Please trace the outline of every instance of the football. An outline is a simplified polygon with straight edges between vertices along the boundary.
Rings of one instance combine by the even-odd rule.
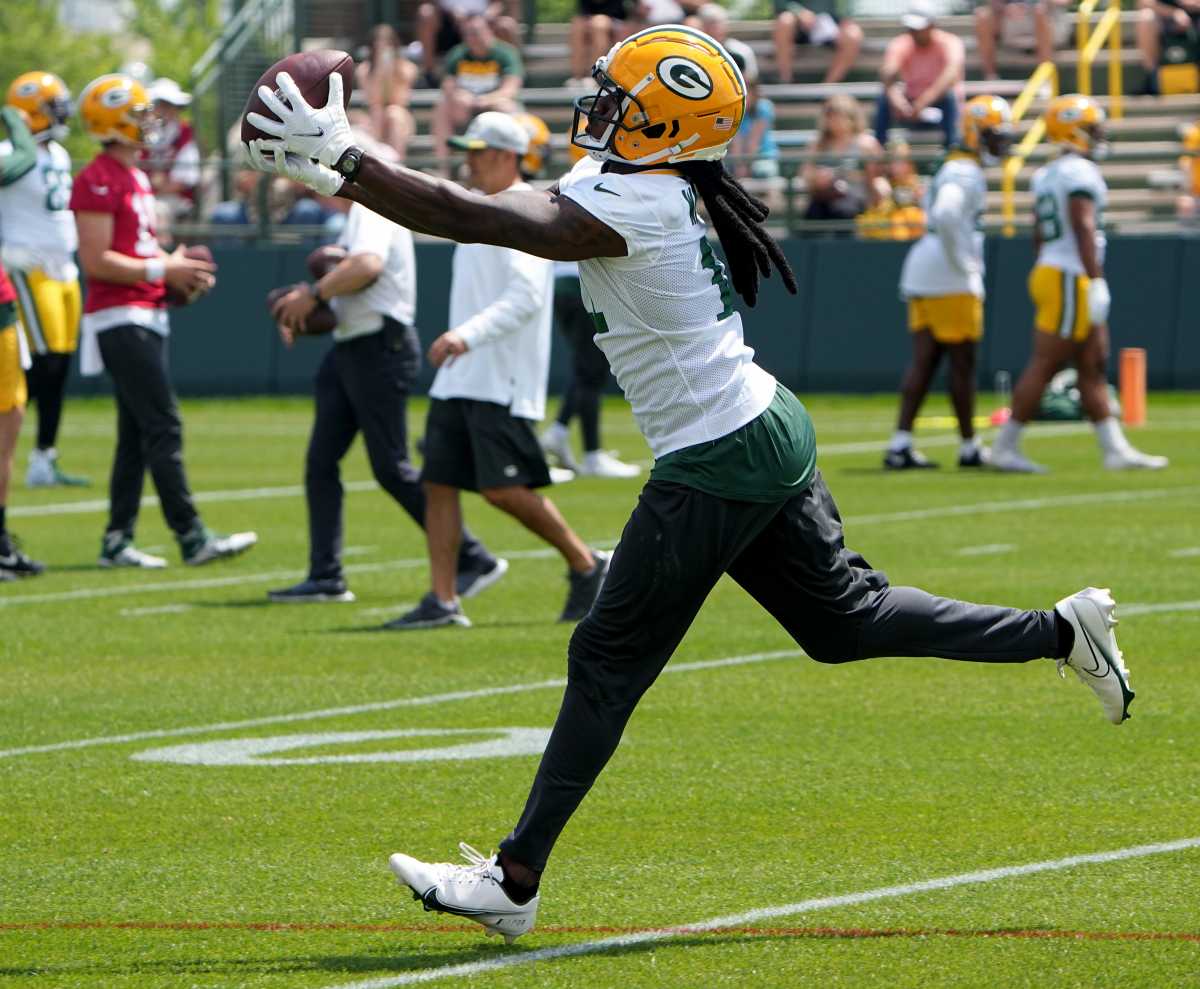
[[[341,261],[345,259],[347,253],[344,247],[337,245],[323,245],[311,251],[306,260],[307,267],[314,280],[319,280]]]
[[[306,317],[302,335],[322,335],[333,331],[337,326],[336,316],[330,306],[324,302],[320,302],[314,310]],[[296,286],[290,285],[273,289],[266,295],[266,305],[269,312],[273,312],[276,303],[283,295],[292,290]]]
[[[166,291],[165,300],[166,305],[170,307],[178,307],[188,305],[205,293],[199,292],[187,295],[168,286]],[[209,247],[202,245],[194,245],[184,248],[184,255],[188,258],[210,262],[215,261]]]
[[[265,85],[279,93],[275,83],[277,73],[287,71],[295,81],[305,100],[313,107],[324,106],[328,99],[330,75],[335,72],[342,76],[344,104],[348,107],[354,83],[355,64],[349,54],[340,50],[320,49],[290,55],[275,63],[261,76],[252,89],[243,112],[240,135],[243,144],[260,137],[269,137],[246,121],[246,114],[253,111],[274,119],[272,111],[265,106],[258,94],[259,87]]]

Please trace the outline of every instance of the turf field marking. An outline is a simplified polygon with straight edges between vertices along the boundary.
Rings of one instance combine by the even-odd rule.
[[[375,552],[380,548],[377,546],[345,546],[342,551],[343,556],[351,557],[356,556],[366,556]]]
[[[154,739],[213,733],[232,730],[347,716],[402,708],[432,706],[445,703],[564,687],[567,681],[564,677],[546,680],[404,698],[346,706],[179,728],[153,730],[0,750],[0,758],[118,744]],[[801,657],[805,654],[801,649],[754,653],[717,659],[667,664],[663,675],[691,672]]]
[[[358,616],[366,618],[395,617],[417,606],[417,602],[400,602],[393,605],[363,608],[358,610]]]
[[[195,605],[182,603],[123,609],[118,614],[123,617],[138,617],[168,614],[176,614],[185,613],[194,609]]]
[[[587,942],[509,954],[485,961],[449,965],[404,973],[399,975],[338,984],[327,989],[382,989],[454,978],[467,978],[502,969],[544,961],[588,955],[665,941],[685,935],[728,931],[774,918],[785,917],[968,885],[977,885],[1091,864],[1102,864],[1191,849],[1200,847],[1200,836],[1020,865],[986,869],[840,895],[808,899],[784,905],[762,908],[674,927],[645,930]]]
[[[964,547],[955,551],[956,555],[961,556],[974,556],[997,555],[1011,552],[1017,548],[1015,544],[985,544],[983,545]]]
[[[1136,603],[1125,605],[1118,604],[1117,609],[1119,616],[1123,617],[1135,615],[1161,614],[1200,610],[1200,600],[1157,603]]]
[[[1191,547],[1187,548],[1179,548],[1170,551],[1168,555],[1174,558],[1184,558],[1200,556],[1200,547]]]

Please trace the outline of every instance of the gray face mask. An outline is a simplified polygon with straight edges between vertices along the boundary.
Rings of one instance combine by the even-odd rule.
[[[1109,157],[1111,149],[1111,144],[1106,140],[1100,140],[1093,145],[1091,152],[1091,158],[1095,161],[1103,161]]]

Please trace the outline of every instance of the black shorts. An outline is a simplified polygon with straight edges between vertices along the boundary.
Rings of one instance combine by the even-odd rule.
[[[491,402],[457,398],[431,401],[426,424],[422,480],[469,491],[518,486],[537,488],[551,484],[549,469],[531,422],[511,415],[507,407]]]
[[[625,20],[628,14],[625,0],[578,0],[578,14],[587,17],[602,15],[607,16],[614,20],[621,21]]]
[[[439,56],[444,55],[456,46],[464,41],[456,19],[454,15],[443,8],[439,8],[441,16],[438,31],[435,38],[435,50]]]

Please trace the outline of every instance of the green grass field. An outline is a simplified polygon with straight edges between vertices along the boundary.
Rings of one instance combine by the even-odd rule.
[[[302,575],[308,544],[300,476],[311,408],[304,399],[186,402],[186,462],[206,520],[220,530],[256,528],[262,541],[249,556],[203,569],[184,568],[155,505],[145,507],[138,543],[171,559],[168,571],[111,573],[95,569],[106,489],[13,493],[9,525],[52,571],[0,592],[0,985],[63,987],[382,987],[422,981],[495,987],[902,986],[1200,986],[1200,688],[1196,667],[1200,606],[1200,396],[1154,396],[1136,443],[1173,461],[1163,474],[1105,474],[1088,429],[1050,426],[1028,437],[1027,452],[1054,468],[1043,478],[940,471],[889,477],[877,468],[893,412],[893,398],[813,398],[823,471],[847,522],[848,541],[897,582],[984,601],[1043,608],[1086,584],[1113,587],[1136,698],[1129,723],[1114,729],[1082,683],[1057,679],[1051,661],[1006,668],[932,660],[878,660],[832,668],[813,663],[730,581],[719,585],[660,682],[645,697],[614,760],[563,836],[545,878],[538,930],[509,948],[461,920],[422,912],[386,869],[390,851],[453,859],[459,839],[488,851],[516,820],[537,762],[534,754],[396,761],[407,753],[513,737],[505,728],[549,729],[558,707],[569,628],[554,623],[565,593],[564,566],[507,518],[469,498],[469,523],[514,565],[502,583],[467,605],[475,627],[398,635],[373,629],[427,589],[422,535],[370,481],[361,447],[347,457],[347,546],[354,605],[269,607],[264,592]],[[613,545],[636,498],[636,482],[576,481],[551,493],[577,531],[598,545]],[[115,417],[107,401],[71,404],[61,444],[67,469],[106,479]],[[630,459],[649,458],[628,414],[616,403],[607,410],[606,442]],[[912,888],[931,879],[1036,863],[1046,867]],[[953,460],[953,439],[946,432],[925,434],[928,454]],[[248,750],[213,742],[305,736]],[[1130,851],[1126,857],[1067,863],[1071,856]],[[711,929],[661,931],[728,917]],[[1186,839],[1189,847],[1141,848]]]

